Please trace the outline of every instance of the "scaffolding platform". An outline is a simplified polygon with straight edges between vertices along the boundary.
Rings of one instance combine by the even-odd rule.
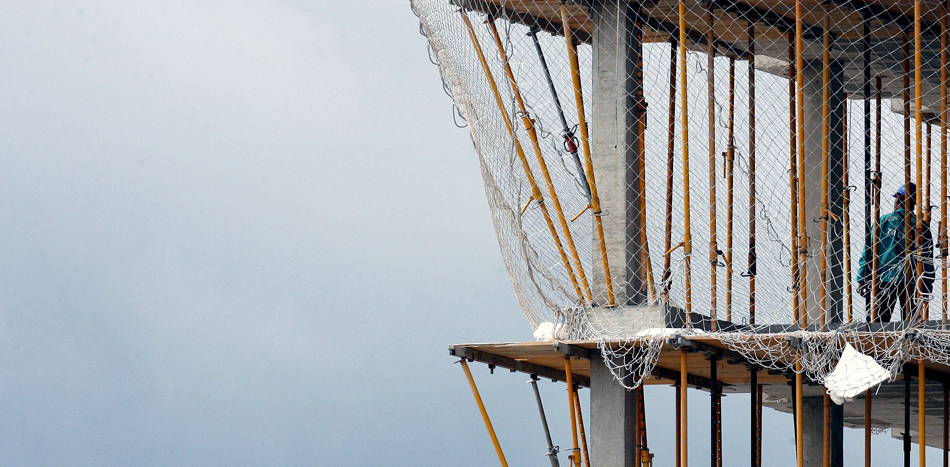
[[[642,384],[675,386],[681,378],[680,361],[682,349],[687,349],[687,378],[690,387],[708,392],[715,387],[724,395],[750,393],[751,371],[754,363],[715,337],[697,336],[677,336],[663,344],[656,365]],[[565,383],[564,358],[570,356],[573,382],[577,386],[590,388],[590,357],[599,350],[596,341],[561,341],[557,342],[535,342],[458,344],[449,346],[449,355],[488,365],[491,369],[500,368]],[[893,382],[886,382],[872,389],[871,427],[875,430],[890,430],[892,437],[902,438],[905,412],[905,375],[910,374],[910,414],[912,443],[918,443],[918,398],[917,365],[908,365],[903,373]],[[927,446],[944,449],[945,394],[950,388],[950,366],[926,361],[926,394]],[[763,369],[757,375],[758,385],[763,387],[763,406],[794,415],[793,399],[794,373]],[[860,429],[865,428],[865,401],[863,395],[843,405],[844,426]],[[825,391],[821,383],[805,379],[803,397],[822,396]],[[885,345],[881,340],[890,337],[885,332],[868,332],[861,336],[870,345]],[[788,342],[796,336],[786,332],[758,336],[777,342]],[[716,379],[712,380],[711,357],[717,362]],[[629,346],[637,344],[637,338],[623,344]],[[616,348],[620,342],[606,343]]]

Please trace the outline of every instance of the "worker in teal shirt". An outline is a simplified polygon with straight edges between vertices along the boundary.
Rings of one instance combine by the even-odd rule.
[[[916,230],[916,218],[912,209],[908,216],[905,215],[905,197],[909,196],[911,209],[916,204],[916,187],[912,182],[907,190],[902,185],[895,194],[894,211],[881,217],[879,223],[879,233],[875,232],[872,238],[876,238],[878,243],[878,282],[876,322],[889,322],[895,305],[900,305],[902,320],[908,320],[912,315],[912,306],[916,303],[923,303],[924,300],[916,301],[918,286],[922,297],[926,298],[931,292],[934,279],[933,248],[933,240],[929,225],[923,222],[921,231],[917,233],[917,249],[909,255],[905,254],[905,218],[909,223],[912,231]],[[859,287],[859,292],[870,306],[872,256],[874,251],[866,245],[864,253],[860,259],[857,280]],[[917,280],[917,261],[923,263],[923,275]],[[870,308],[866,320],[871,321]]]

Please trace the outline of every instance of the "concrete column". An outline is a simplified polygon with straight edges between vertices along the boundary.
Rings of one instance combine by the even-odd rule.
[[[637,39],[637,11],[639,5],[621,0],[593,0],[590,10],[593,27],[593,71],[591,139],[593,165],[601,202],[603,226],[614,289],[618,305],[636,305],[644,302],[646,295],[645,269],[641,263],[640,253],[644,251],[640,239],[642,228],[639,215],[643,195],[640,189],[643,158],[639,151],[641,112],[638,102],[642,97],[642,73],[638,73],[639,55],[643,52]],[[592,274],[592,290],[596,304],[606,304],[607,298],[603,269],[595,267]],[[599,245],[594,243],[594,258],[600,257]]]
[[[803,397],[803,412],[804,424],[803,428],[804,452],[804,467],[823,467],[824,460],[824,396],[817,397]],[[830,467],[843,467],[843,407],[832,403],[831,408],[831,458]]]
[[[804,87],[803,91],[805,148],[804,156],[805,168],[804,188],[806,201],[806,229],[809,259],[806,263],[807,277],[807,311],[809,324],[818,324],[821,307],[819,303],[821,238],[822,146],[822,62],[807,62],[803,68]],[[828,223],[829,243],[827,254],[828,280],[826,284],[828,323],[841,322],[843,314],[843,209],[843,155],[844,141],[842,127],[844,111],[843,88],[843,65],[839,62],[832,62],[830,68],[829,131],[829,172],[828,177],[830,218]]]
[[[606,366],[600,352],[595,352],[591,359],[590,426],[590,447],[591,465],[603,466],[632,467],[637,466],[637,441],[639,437],[636,432],[637,408],[635,392],[626,390],[614,377]]]

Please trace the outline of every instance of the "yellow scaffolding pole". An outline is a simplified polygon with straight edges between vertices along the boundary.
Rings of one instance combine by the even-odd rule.
[[[607,255],[600,202],[595,180],[589,138],[588,128],[585,115],[583,99],[582,85],[576,46],[573,40],[570,24],[570,16],[566,6],[562,5],[560,11],[570,67],[578,117],[578,124],[585,160],[585,168],[591,192],[591,207],[597,235],[605,277],[605,284],[609,306],[616,306],[616,301],[612,286],[612,278]]]
[[[734,208],[734,120],[735,104],[734,100],[735,82],[735,58],[729,57],[729,85],[728,142],[725,154],[725,168],[727,184],[726,202],[727,206],[725,262],[726,268],[726,289],[724,306],[725,310],[725,320],[731,322],[732,318],[733,278],[733,230]]]
[[[525,172],[527,180],[532,191],[532,197],[538,204],[572,283],[579,300],[584,302],[584,295],[580,288],[575,274],[566,254],[544,201],[543,195],[533,175],[532,170],[515,132],[514,127],[505,109],[504,103],[490,69],[470,20],[464,11],[459,11],[492,92],[509,134],[512,139],[518,156]]]
[[[502,467],[507,467],[508,465],[504,454],[498,440],[483,402],[481,398],[470,369],[466,360],[462,359],[460,363],[466,376],[483,419]]]
[[[530,117],[511,67],[500,36],[493,18],[489,18],[487,22],[494,38],[500,57],[505,69],[513,95],[519,108],[523,123],[533,147],[540,170],[548,188],[549,195],[559,222],[580,280],[587,303],[592,301],[591,291],[571,233],[570,227],[565,217],[541,149],[539,139],[534,125],[535,121]]]
[[[692,326],[690,315],[692,307],[691,261],[692,247],[690,207],[690,199],[688,129],[689,124],[688,103],[687,74],[686,65],[687,60],[686,49],[686,11],[685,0],[679,0],[678,4],[679,22],[679,53],[680,61],[679,65],[681,92],[682,138],[682,167],[684,199],[684,255],[686,324],[688,329]],[[684,461],[683,467],[687,467]]]
[[[851,323],[853,318],[852,308],[853,304],[852,295],[853,291],[851,267],[851,239],[850,216],[849,153],[848,118],[849,118],[848,107],[848,98],[846,93],[843,98],[842,110],[843,110],[842,128],[843,140],[843,171],[842,175],[843,187],[843,218],[844,252],[845,296],[846,323]]]
[[[590,467],[590,462],[585,430],[584,426],[583,417],[581,410],[581,405],[578,391],[575,388],[574,395],[575,407],[577,414],[577,419],[579,431],[581,448],[581,452],[583,456],[585,467]]]
[[[799,282],[800,275],[799,238],[799,211],[797,207],[799,190],[797,146],[797,119],[795,81],[792,77],[797,76],[798,70],[795,63],[796,49],[793,33],[789,33],[789,131],[790,169],[789,173],[790,195],[791,257],[791,269],[793,289],[792,304],[793,319],[795,323],[800,323],[801,307],[799,290],[801,286]]]
[[[714,19],[712,7],[707,10],[707,91],[708,136],[709,190],[709,217],[710,239],[709,249],[710,273],[710,322],[713,333],[717,330],[717,289],[718,255],[717,232],[717,187],[716,156],[715,145],[716,141],[715,126],[715,64],[714,60],[715,54],[713,30],[714,26]]]
[[[568,388],[569,408],[571,423],[571,431],[573,447],[571,456],[573,467],[579,467],[581,464],[581,459],[577,429],[577,417],[575,409],[575,393],[573,383],[573,379],[570,356],[566,356],[564,360],[564,364],[566,375],[566,381]]]
[[[803,59],[803,25],[801,0],[795,0],[795,16],[796,30],[795,34],[796,50],[796,97],[798,176],[798,184],[804,184],[805,178],[804,156],[805,148],[804,122]],[[808,325],[807,300],[807,268],[805,264],[807,257],[808,248],[806,200],[806,194],[802,186],[799,185],[797,205],[798,210],[799,232],[798,255],[800,259],[798,288],[799,302],[801,308],[800,325],[803,329]]]
[[[916,196],[916,206],[915,251],[920,247],[920,235],[923,230],[923,202],[919,192],[922,191],[923,183],[922,107],[923,105],[921,88],[923,59],[922,60],[921,15],[921,0],[914,0],[914,99],[916,175],[917,192]],[[918,320],[926,320],[926,308],[923,304],[921,287],[917,286],[915,295],[916,301],[914,311]],[[918,259],[916,267],[915,285],[921,280],[923,273],[923,262]],[[924,449],[920,449],[922,454]]]
[[[865,461],[865,467],[871,467],[871,446],[872,424],[871,420],[872,400],[872,394],[870,389],[868,389],[865,394],[865,426],[864,437],[865,445],[864,449]]]
[[[823,20],[824,26],[822,60],[822,121],[821,168],[822,172],[821,191],[821,240],[820,263],[819,292],[819,325],[822,330],[826,330],[827,288],[827,257],[829,206],[828,189],[829,159],[829,126],[830,72],[830,16],[825,10]]]

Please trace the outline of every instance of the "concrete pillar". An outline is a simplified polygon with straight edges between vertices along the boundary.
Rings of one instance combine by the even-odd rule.
[[[603,466],[632,467],[637,466],[637,441],[639,437],[636,432],[637,408],[635,392],[626,390],[614,377],[605,364],[600,352],[595,352],[591,359],[590,424],[589,434],[591,465]]]
[[[644,303],[646,296],[645,269],[641,263],[641,234],[640,209],[643,196],[640,189],[643,158],[639,151],[641,114],[642,84],[638,63],[642,49],[638,43],[637,4],[619,0],[593,0],[590,10],[593,27],[593,72],[591,137],[593,166],[601,202],[603,226],[614,289],[618,305],[634,305]],[[603,268],[593,267],[591,286],[595,302],[604,305],[607,301]],[[599,244],[594,242],[594,258],[600,258]]]
[[[806,287],[808,324],[818,324],[821,309],[819,304],[821,235],[822,151],[822,62],[806,62],[803,70],[804,86],[803,92],[805,148],[804,156],[805,168],[804,188],[806,201],[806,233],[808,238],[807,285]],[[832,62],[830,68],[829,131],[829,210],[832,215],[828,221],[829,243],[827,254],[828,280],[826,284],[828,323],[841,322],[843,314],[843,222],[843,155],[844,141],[842,127],[844,111],[843,88],[843,65],[839,62]]]
[[[803,397],[803,417],[804,463],[805,467],[824,467],[824,396],[816,397]],[[830,467],[843,467],[843,407],[832,403],[831,408],[831,458]]]

